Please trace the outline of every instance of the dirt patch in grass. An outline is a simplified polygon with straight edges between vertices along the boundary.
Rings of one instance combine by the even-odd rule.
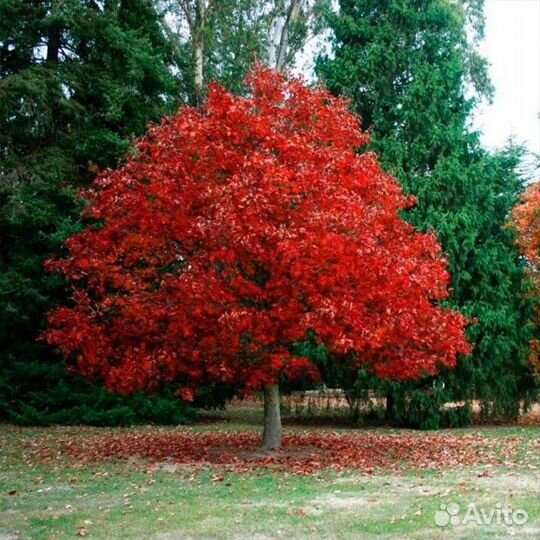
[[[335,492],[335,493],[323,495],[313,499],[307,507],[308,512],[318,511],[320,512],[328,510],[356,511],[362,508],[369,507],[381,501],[372,496],[365,496],[354,494]]]

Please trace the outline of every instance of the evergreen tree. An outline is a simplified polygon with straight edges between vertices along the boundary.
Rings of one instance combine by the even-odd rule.
[[[483,399],[484,413],[515,417],[519,408],[519,400],[529,394],[531,380],[525,366],[528,352],[530,306],[524,295],[526,286],[520,262],[513,245],[513,235],[504,225],[524,182],[518,171],[523,150],[511,146],[493,155],[481,147],[478,134],[470,128],[470,115],[479,99],[490,96],[491,91],[486,64],[476,50],[483,33],[482,0],[387,0],[341,0],[339,13],[329,14],[329,24],[334,33],[333,57],[320,57],[317,66],[319,75],[333,92],[350,98],[352,108],[361,116],[364,129],[369,129],[372,135],[371,148],[379,153],[385,169],[397,176],[405,190],[418,198],[415,209],[407,213],[407,218],[420,230],[435,230],[449,258],[449,268],[453,277],[451,303],[474,321],[469,330],[469,337],[474,346],[473,355],[461,361],[455,372],[443,374],[437,381],[425,379],[421,385],[401,385],[390,388],[389,414],[424,427],[437,427],[442,416],[441,404],[447,400]]]
[[[104,412],[112,407],[114,399],[96,388],[92,390],[65,372],[65,367],[37,338],[44,326],[44,313],[65,297],[65,284],[57,277],[43,272],[43,261],[52,253],[60,253],[63,240],[79,228],[78,188],[87,184],[99,169],[114,166],[130,147],[133,137],[143,134],[148,121],[155,121],[176,109],[179,103],[199,104],[204,88],[197,88],[196,45],[202,43],[204,73],[201,84],[217,80],[236,93],[242,93],[244,77],[255,59],[267,61],[270,33],[281,43],[287,61],[302,45],[316,2],[312,0],[278,0],[268,3],[257,0],[224,0],[207,2],[159,0],[0,0],[0,295],[0,418],[27,422],[80,420],[81,411],[70,406],[87,407],[88,418],[92,417],[96,401]],[[204,390],[201,406],[221,404],[234,389],[210,386]],[[193,16],[191,27],[187,22],[187,16]],[[287,16],[294,8],[294,20]],[[99,411],[98,422],[105,421]],[[287,40],[280,39],[287,30]]]
[[[96,388],[91,388],[66,373],[64,364],[43,344],[35,341],[44,326],[45,313],[65,295],[65,284],[57,277],[44,272],[43,261],[61,248],[62,241],[78,228],[79,207],[75,195],[78,188],[85,185],[98,169],[115,165],[128,148],[132,137],[144,133],[148,121],[156,121],[176,107],[179,93],[178,83],[169,70],[175,56],[164,36],[151,0],[8,0],[0,1],[0,184],[0,418],[18,421],[77,421],[92,420],[92,410],[100,407],[105,411],[114,406],[125,405]],[[105,412],[99,421],[107,421]]]

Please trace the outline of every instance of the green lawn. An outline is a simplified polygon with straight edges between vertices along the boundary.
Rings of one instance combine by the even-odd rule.
[[[396,470],[375,469],[371,475],[354,469],[343,471],[324,470],[312,475],[296,475],[283,471],[256,469],[245,473],[229,472],[216,466],[191,467],[168,461],[149,467],[139,459],[82,464],[65,456],[53,456],[49,461],[37,459],[31,451],[46,441],[53,448],[57,438],[78,438],[123,431],[97,428],[19,428],[0,426],[0,540],[20,538],[57,539],[84,536],[99,539],[130,538],[187,539],[346,538],[436,539],[457,538],[540,538],[540,427],[480,428],[453,430],[452,436],[478,434],[505,443],[510,441],[514,450],[511,462],[490,466],[482,465],[436,470],[397,466]],[[129,430],[144,433],[156,431],[176,433],[185,430],[195,433],[226,429],[230,431],[256,429],[250,422],[258,420],[257,414],[242,422],[207,424],[190,428],[157,428],[146,426]],[[459,504],[458,525],[438,526],[433,519],[438,510],[452,503]],[[524,525],[501,524],[501,505],[527,512],[528,518]],[[473,502],[479,514],[494,512],[492,524],[462,523],[468,507]],[[365,433],[412,434],[407,430],[350,430],[360,437]],[[412,432],[422,441],[426,433]],[[448,514],[437,514],[441,521]]]

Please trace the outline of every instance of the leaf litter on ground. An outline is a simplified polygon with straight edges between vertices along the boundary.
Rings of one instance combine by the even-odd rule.
[[[262,468],[268,468],[296,474],[315,474],[321,471],[354,469],[365,474],[372,474],[375,469],[398,471],[406,469],[430,469],[437,470],[482,465],[489,467],[501,465],[512,468],[525,465],[518,455],[523,441],[520,437],[493,438],[472,434],[461,435],[400,433],[396,434],[317,432],[295,432],[284,435],[282,449],[267,452],[260,447],[260,435],[254,432],[230,431],[197,432],[191,431],[148,431],[128,430],[121,432],[85,430],[76,434],[39,437],[26,445],[25,453],[28,460],[38,459],[42,461],[65,460],[79,466],[94,463],[123,460],[150,472],[161,470],[173,472],[182,467],[194,469],[215,466],[231,472],[247,472]],[[530,441],[531,446],[537,445],[539,441]]]

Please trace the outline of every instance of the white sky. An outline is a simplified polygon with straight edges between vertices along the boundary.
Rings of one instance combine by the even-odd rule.
[[[530,151],[540,155],[540,0],[485,0],[485,13],[486,17],[485,38],[480,47],[481,52],[490,62],[490,75],[495,88],[495,93],[492,105],[482,106],[476,115],[475,126],[483,132],[483,143],[490,148],[502,147],[509,136],[514,136],[516,141],[525,144]]]

